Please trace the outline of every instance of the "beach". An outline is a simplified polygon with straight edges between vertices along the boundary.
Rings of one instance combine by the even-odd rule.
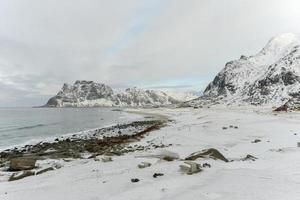
[[[80,159],[50,159],[37,162],[38,166],[60,164],[60,168],[38,175],[34,175],[20,180],[8,182],[4,181],[0,182],[0,198],[5,200],[26,199],[36,200],[41,199],[166,199],[255,199],[298,199],[300,193],[297,189],[299,186],[300,148],[296,146],[300,135],[300,115],[296,113],[274,113],[267,110],[260,110],[218,107],[201,109],[185,108],[170,109],[166,108],[152,109],[138,109],[137,112],[163,115],[169,118],[165,125],[148,133],[138,140],[129,141],[131,147],[152,147],[126,152],[121,155],[110,155],[111,160],[106,163],[104,154],[93,157],[88,153]],[[201,165],[201,172],[190,175],[181,170],[179,166],[184,164],[188,156],[192,153],[211,148],[218,150],[229,161],[214,159],[209,156],[199,158],[191,161]],[[180,156],[172,160],[165,160],[163,156],[170,153]],[[143,162],[150,163],[151,166],[143,168],[137,166]],[[155,173],[160,175],[154,177]],[[3,172],[0,173],[3,178]]]

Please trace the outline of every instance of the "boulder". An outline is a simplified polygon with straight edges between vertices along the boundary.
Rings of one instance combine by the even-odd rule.
[[[209,163],[205,163],[201,166],[204,168],[211,168],[211,165]]]
[[[200,164],[194,162],[188,161],[184,162],[185,164],[186,165],[181,165],[179,166],[181,171],[184,173],[188,174],[189,175],[197,173],[201,171],[202,171],[201,166]]]
[[[254,161],[258,159],[258,158],[249,154],[248,155],[240,160],[245,161],[250,161],[248,160],[253,161]]]
[[[137,178],[132,178],[131,181],[133,183],[134,183],[141,181]]]
[[[167,161],[171,161],[179,159],[179,154],[177,153],[165,150],[161,150],[160,155],[160,159]]]
[[[33,169],[35,168],[36,160],[37,159],[31,158],[26,158],[22,157],[20,158],[14,158],[10,160],[10,165],[9,170],[12,171],[29,170]]]
[[[156,178],[160,176],[164,176],[164,174],[162,173],[154,173],[153,176],[153,178]]]
[[[101,157],[102,162],[109,162],[113,161],[111,157],[107,156],[102,158]]]
[[[287,112],[288,110],[288,106],[285,104],[279,107],[274,110],[276,112]]]
[[[151,163],[145,162],[140,163],[142,164],[138,164],[138,168],[142,169],[148,167],[152,166],[151,165]]]
[[[262,141],[259,139],[254,139],[256,140],[252,141],[252,143],[258,143]]]
[[[225,161],[223,162],[228,162],[228,158],[227,160],[217,149],[211,148],[210,149],[206,149],[199,152],[192,153],[192,154],[185,158],[185,160],[195,160],[199,158],[210,158]]]

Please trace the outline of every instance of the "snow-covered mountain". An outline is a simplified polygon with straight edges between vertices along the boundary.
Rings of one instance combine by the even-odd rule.
[[[288,102],[295,102],[300,96],[300,35],[290,33],[286,33],[273,38],[266,45],[258,54],[249,57],[245,56],[241,56],[240,59],[233,61],[227,63],[223,69],[217,75],[211,83],[206,88],[203,96],[195,100],[189,102],[190,105],[195,105],[219,103],[234,104],[270,105],[275,106],[280,106]]]
[[[181,102],[181,100],[172,97],[161,91],[147,90],[140,89],[135,87],[133,88],[129,88],[122,92],[116,93],[112,90],[112,88],[104,84],[98,83],[91,81],[86,81],[77,81],[72,85],[71,85],[65,83],[60,91],[54,97],[50,98],[45,106],[50,107],[83,107],[106,106],[164,106],[174,104]]]
[[[201,92],[199,92],[192,90],[173,90],[169,89],[167,90],[163,90],[166,94],[174,98],[175,99],[185,102],[188,101],[195,99],[201,96]]]

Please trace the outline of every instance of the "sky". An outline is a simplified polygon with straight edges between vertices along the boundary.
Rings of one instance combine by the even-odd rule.
[[[0,0],[0,107],[11,106],[31,106],[44,104],[50,96],[55,95],[65,82],[72,83],[76,80],[91,80],[107,84],[116,89],[123,89],[134,86],[159,89],[168,88],[177,88],[201,91],[224,66],[226,62],[237,59],[242,55],[252,55],[259,52],[271,37],[287,32],[300,33],[300,1],[294,0],[121,0]]]

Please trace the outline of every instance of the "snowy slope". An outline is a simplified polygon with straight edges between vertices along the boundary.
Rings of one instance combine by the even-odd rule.
[[[135,88],[129,88],[122,92],[116,95],[117,99],[121,106],[159,106],[164,105],[175,104],[179,102],[179,101],[161,91],[147,90],[145,90],[134,87]]]
[[[181,102],[181,100],[176,99],[161,91],[147,90],[140,89],[135,87],[133,88],[129,88],[124,91],[119,93],[115,93],[110,87],[104,84],[98,83],[91,81],[76,81],[73,85],[65,84],[64,85],[57,95],[53,97],[47,102],[46,106],[51,107],[83,107],[106,106],[162,106],[174,104]]]
[[[163,90],[166,94],[180,101],[188,101],[198,98],[200,95],[201,97],[201,92],[199,92],[191,90],[183,90],[185,91],[177,90],[173,90],[167,89],[169,90]]]
[[[271,39],[263,49],[258,54],[249,57],[243,56],[239,59],[234,61],[228,62],[223,70],[219,72],[212,82],[207,87],[204,92],[204,96],[195,101],[189,102],[192,104],[200,104],[204,102],[212,102],[232,104],[244,104],[263,105],[268,104],[274,106],[279,106],[293,98],[298,98],[298,94],[300,87],[300,51],[299,47],[300,43],[300,35],[288,33],[277,36]]]

